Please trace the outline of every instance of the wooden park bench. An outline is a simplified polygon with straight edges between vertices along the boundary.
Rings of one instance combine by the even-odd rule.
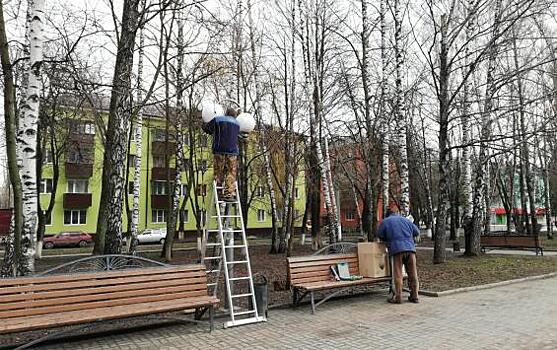
[[[543,256],[543,249],[538,235],[512,235],[505,234],[501,235],[486,235],[480,237],[480,242],[482,251],[485,252],[485,248],[497,248],[520,249],[535,249],[536,256],[540,255]]]
[[[348,289],[359,286],[376,284],[381,283],[391,283],[391,276],[376,278],[363,278],[359,280],[347,281],[337,281],[332,278],[330,266],[342,262],[348,262],[351,275],[359,275],[358,257],[356,251],[357,245],[353,243],[342,242],[326,247],[310,256],[291,257],[287,259],[287,278],[293,294],[293,304],[297,306],[308,293],[310,297],[312,313],[315,313],[317,307],[331,298]],[[327,295],[317,303],[315,301],[315,292],[323,292],[331,289],[333,292]]]
[[[206,270],[204,265],[194,265],[172,266],[139,257],[118,255],[88,257],[53,269],[38,277],[21,277],[0,280],[0,334],[90,323],[122,318],[185,310],[195,310],[197,320],[204,310],[209,310],[210,330],[213,330],[213,307],[220,302],[216,297],[208,296]],[[19,348],[26,348],[73,329],[69,329],[34,341]]]

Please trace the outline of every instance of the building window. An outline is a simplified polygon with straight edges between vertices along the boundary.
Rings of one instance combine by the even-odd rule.
[[[293,219],[296,220],[300,219],[301,218],[300,213],[300,211],[296,209],[295,211],[294,209],[294,215]]]
[[[187,184],[181,184],[181,190],[180,195],[182,196],[186,196],[187,194],[188,188]]]
[[[201,160],[199,163],[199,171],[204,172],[208,171],[207,170],[207,160]]]
[[[81,164],[85,163],[85,159],[80,151],[76,149],[72,149],[74,150],[70,150],[67,155],[67,162],[77,164]]]
[[[52,212],[50,212],[50,215],[47,215],[47,211],[43,211],[43,215],[45,216],[44,218],[46,227],[47,226],[51,226],[52,224]]]
[[[265,194],[264,187],[262,186],[258,186],[256,190],[256,196],[261,198],[264,197],[264,192]]]
[[[67,225],[85,225],[86,223],[86,217],[87,211],[85,210],[65,210],[64,213],[64,224]]]
[[[205,184],[199,184],[197,187],[196,191],[198,196],[206,196],[207,192],[207,185]]]
[[[351,221],[355,220],[355,211],[353,210],[347,210],[345,213],[345,217],[347,221]]]
[[[95,126],[93,123],[87,122],[85,122],[80,125],[79,130],[80,133],[88,135],[94,135],[95,133]]]
[[[164,168],[165,166],[165,160],[164,156],[153,156],[153,167],[160,168]]]
[[[180,211],[180,217],[182,222],[187,223],[189,222],[189,211],[186,209],[184,209]]]
[[[300,192],[298,187],[295,187],[295,199],[300,199]]]
[[[184,146],[190,146],[190,138],[189,134],[183,134],[182,137],[182,141]]]
[[[134,192],[134,183],[133,181],[129,181],[128,184],[128,194],[133,194]]]
[[[40,193],[43,194],[48,194],[52,193],[53,183],[53,179],[41,179],[40,184]]]
[[[42,153],[42,159],[44,164],[51,164],[52,162],[52,153],[50,149],[44,149]]]
[[[153,194],[156,195],[166,195],[167,193],[167,186],[166,181],[154,181],[153,184]]]
[[[153,132],[153,140],[156,141],[160,142],[164,142],[166,138],[166,133],[164,129],[154,129]]]
[[[66,180],[68,181],[67,193],[88,193],[88,180],[86,179],[70,179]]]
[[[152,212],[152,223],[165,223],[166,221],[166,210],[158,209],[153,209]]]
[[[258,222],[264,222],[266,219],[266,213],[264,209],[258,209],[257,214],[257,218]]]
[[[135,167],[137,163],[137,156],[135,155],[130,154],[129,156],[128,154],[128,167],[131,168],[135,168]]]

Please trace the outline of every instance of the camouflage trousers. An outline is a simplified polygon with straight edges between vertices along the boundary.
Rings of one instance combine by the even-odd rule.
[[[237,173],[237,156],[233,155],[214,154],[214,165],[215,179],[218,186],[224,186],[223,194],[225,198],[235,197],[236,190],[235,185]]]

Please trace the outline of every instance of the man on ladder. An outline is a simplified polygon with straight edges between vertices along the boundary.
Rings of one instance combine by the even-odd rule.
[[[217,294],[220,273],[224,272],[224,286],[226,291],[228,312],[232,319],[223,325],[227,327],[265,321],[267,319],[258,313],[243,217],[241,213],[241,205],[236,180],[237,157],[239,153],[238,142],[238,136],[242,137],[240,121],[236,119],[237,111],[229,107],[224,116],[216,116],[203,125],[203,130],[213,136],[213,145],[215,180],[213,184],[213,205],[211,209],[215,214],[208,215],[204,231],[202,263],[206,264],[208,277],[212,282],[208,283],[208,287],[213,289],[213,295]],[[216,218],[216,223],[212,225],[211,220]],[[239,241],[235,240],[235,235],[239,236]]]
[[[223,194],[222,199],[230,203],[234,200],[236,176],[237,172],[237,158],[239,153],[238,140],[239,136],[244,137],[240,132],[240,124],[236,119],[238,112],[234,109],[230,107],[226,110],[225,116],[216,116],[209,122],[203,124],[203,130],[207,133],[213,136],[213,144],[214,168],[215,178],[219,187],[223,187]]]

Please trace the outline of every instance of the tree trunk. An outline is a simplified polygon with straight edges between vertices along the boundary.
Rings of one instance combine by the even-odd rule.
[[[143,70],[143,64],[145,40],[144,29],[142,25],[139,34],[138,62],[136,102],[139,105],[135,119],[136,128],[135,129],[136,163],[134,164],[133,187],[133,203],[130,229],[130,240],[128,254],[136,255],[137,240],[139,221],[140,209],[141,183],[142,148],[143,109],[143,92],[142,88]],[[141,0],[141,9],[145,9],[146,0]]]
[[[34,263],[36,244],[38,198],[37,183],[36,154],[40,99],[41,91],[41,69],[43,58],[43,40],[44,0],[28,1],[30,19],[27,42],[30,48],[29,69],[23,73],[28,75],[25,95],[21,107],[20,127],[17,140],[21,150],[22,160],[20,172],[23,195],[23,213],[24,219],[21,244],[22,257],[20,269],[22,274],[34,273]]]
[[[6,144],[6,150],[8,162],[8,172],[14,200],[14,205],[10,230],[1,269],[1,273],[2,277],[14,277],[18,275],[18,263],[21,258],[21,247],[20,243],[22,234],[23,218],[23,205],[22,186],[17,163],[17,149],[16,138],[17,122],[15,100],[15,91],[13,71],[13,67],[10,59],[9,48],[6,33],[4,15],[3,2],[0,2],[0,56],[3,75],[4,121],[4,129]]]
[[[124,183],[125,178],[124,173],[127,153],[126,148],[131,116],[131,77],[132,73],[135,38],[139,22],[138,0],[125,0],[123,7],[122,25],[118,45],[114,73],[106,137],[102,176],[102,187],[95,241],[94,254],[116,254],[121,252],[122,232],[122,206],[123,192],[126,187]]]
[[[408,164],[407,141],[407,131],[408,123],[404,103],[404,93],[402,89],[402,71],[404,62],[403,57],[402,41],[401,37],[402,29],[402,22],[400,4],[400,0],[394,0],[394,14],[395,36],[394,42],[395,62],[395,96],[394,115],[397,121],[397,144],[399,160],[400,164],[399,168],[400,184],[400,196],[399,203],[401,215],[406,216],[410,215],[409,198],[409,181]]]
[[[470,256],[476,256],[481,254],[480,237],[484,230],[486,217],[490,206],[485,203],[489,203],[489,156],[488,144],[491,136],[491,115],[496,88],[495,77],[496,61],[498,53],[498,45],[496,41],[499,35],[499,29],[501,18],[501,14],[502,0],[497,0],[495,6],[495,16],[492,31],[492,40],[488,49],[488,65],[487,70],[485,99],[481,116],[481,124],[480,147],[478,163],[476,174],[473,202],[472,222],[473,228],[472,234],[469,241],[470,244],[465,248],[465,255]]]
[[[434,249],[433,264],[445,263],[446,253],[445,249],[446,243],[446,229],[447,203],[449,195],[449,190],[447,181],[449,168],[449,164],[448,155],[449,151],[448,146],[449,102],[448,98],[449,78],[450,73],[448,65],[448,48],[447,37],[448,26],[446,14],[441,16],[441,40],[439,56],[440,65],[439,70],[439,138],[438,142],[439,146],[439,162],[438,166],[439,176],[439,181],[437,218],[434,241]]]

